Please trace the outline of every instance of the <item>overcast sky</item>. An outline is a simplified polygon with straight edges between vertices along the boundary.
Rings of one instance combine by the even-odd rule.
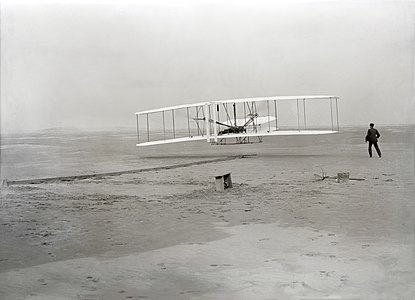
[[[1,123],[3,133],[59,127],[72,127],[87,128],[135,126],[134,112],[165,106],[220,99],[267,96],[328,94],[339,96],[340,124],[366,126],[370,122],[381,124],[396,124],[415,123],[414,84],[414,48],[415,4],[411,1],[215,1],[79,1],[33,1],[29,2],[19,1],[4,1],[1,8]]]

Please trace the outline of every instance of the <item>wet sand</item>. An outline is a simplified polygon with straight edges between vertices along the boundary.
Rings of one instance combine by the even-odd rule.
[[[380,145],[384,153],[382,159],[368,158],[360,130],[314,139],[290,138],[266,141],[258,145],[213,147],[203,144],[167,147],[163,149],[143,150],[135,166],[132,152],[109,165],[97,163],[96,171],[112,171],[117,167],[124,169],[167,164],[175,164],[234,154],[257,154],[253,157],[176,168],[71,181],[1,187],[0,236],[0,299],[412,299],[415,294],[415,255],[414,152],[413,133],[412,129],[384,131]],[[41,161],[37,170],[27,162],[24,176],[13,175],[12,179],[34,178],[40,175],[57,175]],[[365,180],[338,183],[333,179],[317,180],[314,174],[323,171],[332,176],[340,172],[350,172],[351,177]],[[232,172],[233,188],[221,192],[215,191],[214,175]],[[86,167],[77,164],[79,173],[86,173]],[[100,159],[86,154],[88,161]],[[69,163],[64,165],[69,174]],[[12,170],[6,164],[4,170]]]

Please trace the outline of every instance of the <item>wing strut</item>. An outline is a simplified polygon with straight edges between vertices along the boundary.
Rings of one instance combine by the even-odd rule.
[[[334,130],[333,117],[332,99],[330,96],[330,109],[331,117],[332,131]]]
[[[148,143],[150,141],[149,134],[149,114],[147,113],[146,115],[147,119],[146,123],[147,121],[147,137]]]
[[[172,118],[173,134],[173,138],[176,138],[175,121],[175,118],[174,109],[172,109]]]
[[[300,131],[300,123],[299,108],[299,99],[296,99],[297,107],[297,119],[298,127],[298,131]]]
[[[196,121],[196,123],[198,130],[198,134],[199,136],[199,132],[203,137],[204,133],[200,127],[198,122]],[[196,106],[195,108],[196,110],[196,120],[198,120],[199,120],[199,107]]]
[[[162,114],[163,124],[163,136],[164,140],[166,140],[166,136],[165,125],[165,113],[163,110]]]
[[[234,103],[233,104],[234,119],[234,125],[236,128],[237,124],[236,109],[236,104]]]
[[[217,118],[215,112],[215,110],[213,110],[213,124],[214,122],[213,126],[214,136],[214,141],[216,144],[218,140],[217,135],[218,135],[217,128]],[[219,111],[219,105],[215,104],[214,105],[213,103],[214,107],[216,107],[217,111]]]
[[[278,130],[278,125],[277,110],[277,102],[278,101],[274,100],[274,108],[275,118],[276,126],[276,130]]]
[[[303,112],[304,116],[304,129],[307,130],[306,114],[306,105],[305,101],[307,100],[303,99],[303,108],[304,114]]]
[[[269,100],[267,100],[267,109],[268,115],[267,113],[268,117],[268,132],[269,132],[271,131],[270,124],[271,126],[270,121],[270,113]]]
[[[204,114],[205,118],[205,126],[206,130],[207,142],[210,142],[210,129],[209,114],[208,116],[209,112],[209,108],[208,104],[205,104]]]
[[[338,98],[336,97],[335,99],[336,113],[337,129],[338,132],[339,130],[339,118],[338,109],[338,105],[337,101],[338,103]]]
[[[140,115],[134,115],[136,116],[137,124],[137,144],[140,144],[140,124],[139,126],[140,122],[138,120],[138,116]]]
[[[190,127],[189,112],[189,107],[187,107],[186,110],[187,114],[187,118],[188,132],[188,136],[191,137]]]

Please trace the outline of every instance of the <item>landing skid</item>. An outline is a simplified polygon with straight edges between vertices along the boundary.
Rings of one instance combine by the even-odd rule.
[[[217,140],[219,141],[211,143],[213,145],[228,145],[245,144],[262,143],[263,139],[262,137],[257,137],[257,139],[256,141],[252,141],[251,142],[250,137],[236,137],[235,140],[235,142],[227,142],[227,139],[229,138],[222,138]]]

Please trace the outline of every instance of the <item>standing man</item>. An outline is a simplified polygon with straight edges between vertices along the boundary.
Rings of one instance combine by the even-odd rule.
[[[365,138],[366,142],[369,142],[368,153],[369,151],[369,156],[372,157],[372,145],[374,146],[377,153],[380,158],[381,156],[381,152],[378,145],[378,139],[380,136],[380,134],[377,129],[374,128],[374,123],[370,123],[370,127],[367,132],[367,134]]]

